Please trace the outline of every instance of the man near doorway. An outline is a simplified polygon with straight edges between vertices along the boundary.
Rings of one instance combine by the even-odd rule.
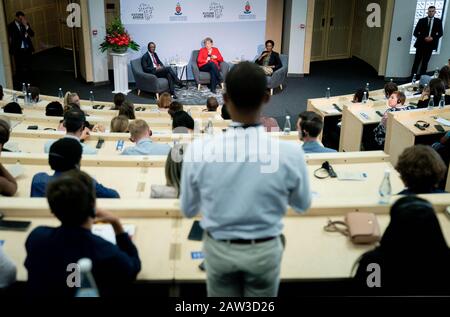
[[[10,53],[14,59],[16,72],[15,81],[15,89],[20,89],[22,82],[30,83],[31,79],[31,60],[34,49],[32,42],[32,37],[34,37],[34,32],[27,20],[25,15],[22,11],[18,11],[15,16],[15,20],[9,24],[8,28],[9,44]]]
[[[156,45],[153,41],[148,44],[148,52],[142,56],[141,61],[142,67],[144,72],[152,74],[160,78],[167,78],[169,86],[170,93],[173,99],[177,99],[177,96],[175,95],[174,84],[177,84],[180,88],[184,86],[181,81],[177,76],[171,67],[166,67],[161,61],[155,51],[156,49]]]
[[[443,28],[441,19],[435,17],[436,9],[433,5],[428,8],[428,16],[419,20],[416,26],[414,31],[414,35],[417,39],[415,44],[416,52],[414,63],[412,69],[412,75],[417,74],[422,75],[426,73],[427,71],[429,61],[432,55],[432,52],[438,48],[439,40],[443,35]],[[421,65],[420,71],[421,72],[417,73],[420,63]]]

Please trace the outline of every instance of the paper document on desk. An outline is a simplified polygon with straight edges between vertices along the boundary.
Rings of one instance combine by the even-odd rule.
[[[108,224],[95,224],[92,229],[92,233],[99,236],[108,241],[114,244],[116,244],[116,236],[113,228],[112,225]],[[126,233],[131,237],[133,237],[135,233],[136,227],[135,225],[129,224],[124,224],[123,227]]]
[[[14,152],[20,152],[19,145],[17,142],[12,142],[10,141],[4,145],[3,148],[9,151]]]
[[[359,181],[363,181],[367,179],[367,173],[361,172],[336,172],[339,181],[340,180],[344,180]]]
[[[21,176],[25,173],[25,169],[24,168],[20,163],[16,163],[16,164],[8,166],[7,169],[10,174],[16,179]]]
[[[443,118],[437,118],[435,121],[442,125],[449,126],[450,126],[450,121]]]

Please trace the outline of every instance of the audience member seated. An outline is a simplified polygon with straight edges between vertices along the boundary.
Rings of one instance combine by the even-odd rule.
[[[450,162],[450,131],[449,131],[441,138],[439,142],[437,142],[432,145],[433,149],[437,151],[447,166],[449,166]]]
[[[411,195],[437,193],[445,193],[445,191],[439,188],[442,181],[446,176],[447,168],[442,159],[436,151],[429,146],[421,145],[406,148],[399,157],[398,162],[395,168],[398,171],[406,189],[400,192],[399,195]]]
[[[388,104],[389,108],[385,111],[380,123],[377,127],[373,130],[375,143],[379,150],[383,150],[384,148],[386,133],[388,113],[392,112],[408,110],[415,109],[415,106],[405,106],[406,98],[405,93],[398,91],[394,91],[391,95],[388,100]]]
[[[14,196],[17,190],[17,183],[15,179],[0,162],[0,195],[9,196]],[[0,155],[4,150],[4,146],[9,140],[11,130],[10,125],[6,120],[0,119]]]
[[[369,99],[369,91],[365,90],[367,89],[359,88],[355,93],[352,102],[355,103],[359,103],[363,102],[364,94],[365,91],[367,94],[367,99]]]
[[[82,110],[74,108],[69,110],[64,114],[64,118],[63,125],[66,131],[66,134],[64,138],[69,138],[77,140],[82,146],[83,150],[83,154],[90,155],[97,154],[97,150],[86,144],[84,142],[89,138],[90,134],[88,127],[86,125],[86,120],[84,112]],[[51,145],[56,141],[50,140],[45,144],[44,149],[45,153],[49,153]]]
[[[3,87],[4,86],[0,85],[0,101],[3,100],[4,94]]]
[[[128,289],[135,280],[141,268],[141,264],[137,249],[121,224],[120,220],[113,214],[96,207],[96,197],[93,180],[86,173],[76,170],[65,173],[49,183],[46,196],[52,213],[62,224],[57,228],[41,226],[33,230],[28,237],[25,246],[27,255],[25,261],[25,266],[28,272],[28,279],[27,284],[29,296],[34,297],[74,297],[78,288],[69,286],[67,282],[69,273],[67,269],[69,264],[76,263],[81,259],[87,258],[92,261],[92,274],[101,297],[124,295],[128,294]],[[116,241],[115,245],[92,233],[93,223],[104,223],[111,224],[115,234]]]
[[[11,102],[7,104],[3,107],[3,112],[5,113],[18,114],[23,114],[21,106],[17,103],[15,102]]]
[[[430,96],[434,96],[434,106],[438,108],[439,102],[441,99],[442,95],[446,93],[446,91],[444,83],[441,79],[436,78],[431,80],[428,89],[423,92],[422,99],[424,99],[418,102],[417,108],[427,108],[429,103]],[[450,97],[449,95],[445,95],[445,105],[450,105]]]
[[[384,89],[386,99],[389,99],[391,95],[395,92],[399,90],[397,84],[393,82],[389,82],[385,84]]]
[[[450,66],[446,65],[445,66],[441,68],[439,72],[438,79],[441,79],[444,83],[445,89],[449,89],[450,87]],[[429,85],[431,80],[435,77],[427,75],[422,75],[420,79],[421,86],[422,85]]]
[[[323,118],[316,113],[312,111],[305,111],[299,115],[297,123],[297,129],[299,132],[299,136],[300,140],[304,142],[303,145],[303,149],[305,153],[332,153],[336,152],[334,149],[326,148],[319,142],[317,138],[321,134],[323,127]]]
[[[261,119],[261,123],[265,128],[267,133],[268,132],[279,132],[280,130],[278,123],[275,119],[271,117],[261,116],[260,121]]]
[[[51,145],[48,161],[50,168],[56,172],[52,175],[49,175],[45,173],[39,173],[33,176],[31,187],[31,197],[45,197],[46,189],[49,182],[60,177],[62,173],[72,170],[79,170],[82,156],[82,148],[80,144],[77,140],[69,138],[62,138]],[[121,198],[116,190],[105,187],[101,184],[93,180],[97,198]]]
[[[212,97],[207,98],[206,109],[202,111],[212,112],[216,112],[219,106],[219,104],[217,98],[210,96]]]
[[[33,86],[29,88],[30,95],[33,103],[38,103],[40,100],[40,91],[38,87],[35,87]]]
[[[231,120],[231,117],[228,111],[226,104],[225,103],[222,105],[221,112],[221,117],[225,120]]]
[[[70,91],[66,93],[64,99],[64,112],[65,112],[74,107],[74,106],[80,109],[81,109],[80,99],[77,93],[71,93]]]
[[[178,198],[180,193],[180,182],[182,166],[183,156],[185,148],[184,144],[176,144],[173,148],[169,153],[166,160],[165,169],[166,185],[151,185],[151,198],[165,198],[167,199]]]
[[[363,255],[358,262],[359,265],[354,280],[359,293],[369,294],[406,296],[417,295],[450,295],[450,252],[437,217],[432,205],[427,201],[414,196],[400,198],[392,207],[390,213],[390,222],[383,235],[379,246]],[[368,267],[374,263],[379,264],[381,287],[369,288],[367,281],[374,270]]]
[[[261,66],[261,67],[267,76],[271,76],[272,74],[283,66],[278,52],[273,51],[274,44],[275,46],[274,41],[268,39],[265,43],[265,49],[257,59],[256,59],[255,63],[256,63]]]
[[[155,143],[150,139],[152,132],[147,124],[144,120],[138,119],[130,123],[129,127],[130,135],[130,140],[136,144],[135,146],[125,148],[121,155],[166,155],[170,152],[171,148],[168,144],[163,144]]]
[[[122,93],[118,93],[114,95],[113,101],[114,105],[112,109],[113,110],[119,110],[120,108],[126,100],[126,98],[124,94]]]
[[[168,112],[172,118],[172,129],[177,131],[174,132],[188,132],[183,130],[187,129],[190,130],[194,130],[194,121],[192,117],[186,112],[183,109],[183,105],[177,101],[173,101],[171,104]],[[181,128],[186,128],[184,129],[179,129]]]
[[[129,101],[125,101],[119,108],[119,116],[125,116],[129,119],[132,120],[136,119],[135,114],[134,104],[133,103]]]
[[[163,92],[165,93],[161,94],[159,99],[157,102],[158,109],[161,111],[168,111],[169,108],[172,101],[172,97],[171,96],[168,92]]]
[[[114,117],[111,121],[110,130],[111,133],[124,133],[128,132],[129,120],[127,117],[122,115],[123,116],[118,116]]]
[[[45,115],[48,116],[63,117],[64,113],[63,107],[60,102],[56,101],[52,101],[54,102],[50,102],[46,107],[46,111]]]
[[[16,277],[17,271],[16,266],[9,258],[4,252],[2,246],[0,246],[0,292],[2,289],[6,289],[10,286],[16,282]]]

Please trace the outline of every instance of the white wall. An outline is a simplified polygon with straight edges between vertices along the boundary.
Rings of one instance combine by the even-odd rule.
[[[105,19],[105,15],[104,0],[88,0],[89,23],[90,27],[90,37],[92,53],[93,81],[95,83],[99,83],[103,82],[108,81],[108,57],[106,52],[102,54],[99,48],[100,44],[102,43],[106,34]],[[92,30],[97,30],[97,35],[93,35]]]
[[[289,57],[289,62],[288,73],[292,75],[297,75],[304,74],[303,63],[304,65],[304,54],[306,30],[300,28],[301,23],[306,25],[307,17],[307,0],[292,0],[291,9],[289,32],[289,44],[283,43],[284,47],[288,46],[284,51],[288,51]]]
[[[389,47],[386,75],[387,78],[405,78],[410,76],[412,66],[414,59],[414,55],[409,55],[410,44],[412,32],[416,5],[416,1],[406,0],[396,0],[395,4],[393,22]],[[450,21],[448,9],[446,15],[446,22],[444,26],[444,35],[441,39],[441,49],[439,55],[433,55],[428,66],[428,70],[431,71],[446,64],[450,56]],[[398,37],[402,37],[401,41],[396,40]]]

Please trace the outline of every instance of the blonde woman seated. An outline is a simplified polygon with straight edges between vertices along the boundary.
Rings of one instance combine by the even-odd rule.
[[[172,98],[170,94],[166,92],[160,96],[160,97],[157,103],[158,109],[161,111],[168,111],[171,103],[172,103]]]
[[[182,166],[183,156],[185,148],[185,145],[181,144],[176,144],[173,148],[169,153],[167,158],[165,167],[166,185],[151,185],[151,198],[164,198],[168,199],[175,198],[179,198],[180,192],[180,182]]]
[[[113,133],[127,133],[128,131],[129,121],[128,117],[122,115],[114,117],[111,121],[110,128],[110,132]]]
[[[64,112],[74,107],[74,106],[79,108],[80,110],[81,108],[80,99],[77,93],[73,93],[69,91],[65,94],[64,101]]]

